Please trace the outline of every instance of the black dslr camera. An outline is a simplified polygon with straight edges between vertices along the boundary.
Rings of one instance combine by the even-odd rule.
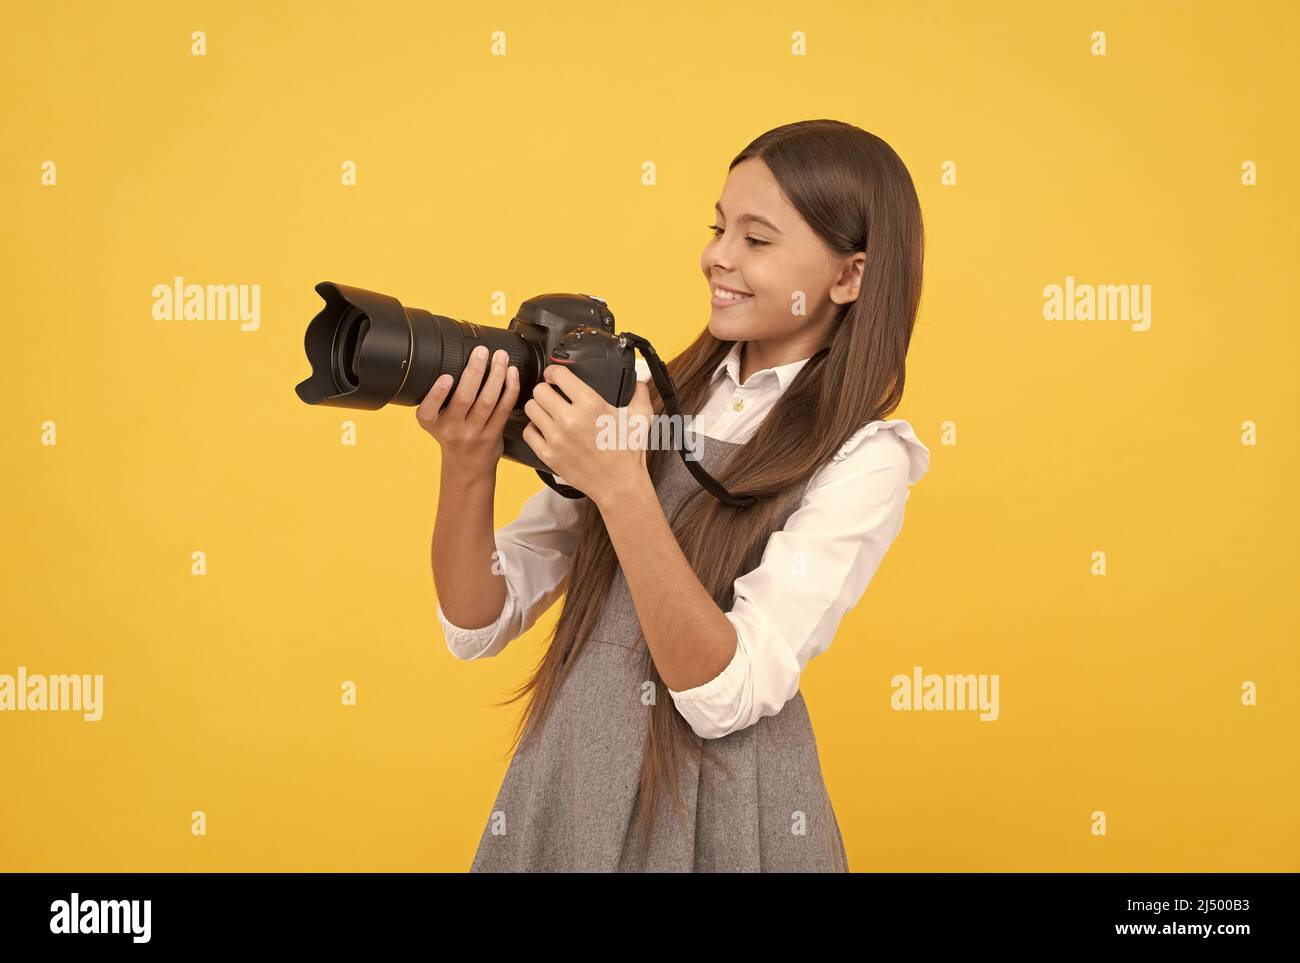
[[[481,344],[491,353],[502,348],[519,372],[519,395],[504,429],[503,456],[534,469],[550,487],[569,498],[585,497],[581,491],[554,481],[554,474],[521,437],[530,419],[521,411],[548,364],[564,364],[615,408],[628,405],[636,388],[635,351],[641,349],[669,415],[678,414],[676,392],[666,367],[647,340],[630,333],[614,334],[614,317],[602,298],[585,294],[546,293],[524,301],[506,329],[487,327],[404,306],[392,296],[331,282],[321,282],[314,287],[326,304],[308,325],[304,345],[313,374],[295,387],[298,397],[308,404],[374,410],[391,403],[417,407],[440,375],[449,374],[455,379],[447,398],[455,391],[472,350]],[[716,498],[741,507],[752,504],[753,496],[733,496],[678,447],[688,469]]]

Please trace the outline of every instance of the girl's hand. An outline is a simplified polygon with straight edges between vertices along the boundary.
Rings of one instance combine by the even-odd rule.
[[[452,376],[444,374],[437,379],[416,410],[417,422],[437,440],[442,452],[444,466],[469,473],[495,475],[496,466],[504,450],[503,430],[519,393],[518,369],[508,364],[508,354],[503,350],[496,351],[484,382],[488,349],[481,344],[472,351],[455,392],[444,410],[442,406],[453,380]]]
[[[543,377],[522,409],[531,421],[521,434],[524,441],[566,483],[586,493],[598,506],[605,497],[648,479],[646,459],[653,408],[646,383],[638,381],[633,396],[623,414],[561,363],[545,367]]]

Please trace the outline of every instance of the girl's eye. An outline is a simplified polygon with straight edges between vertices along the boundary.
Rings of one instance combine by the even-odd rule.
[[[765,246],[771,242],[751,237],[744,238],[753,247]],[[708,225],[709,230],[713,231],[715,238],[720,236],[725,232],[725,228],[715,225]]]

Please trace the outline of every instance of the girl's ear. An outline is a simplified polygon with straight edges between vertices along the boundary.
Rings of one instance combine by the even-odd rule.
[[[856,252],[849,256],[836,283],[832,288],[830,293],[832,301],[839,304],[846,304],[855,300],[858,296],[866,260],[866,252]]]

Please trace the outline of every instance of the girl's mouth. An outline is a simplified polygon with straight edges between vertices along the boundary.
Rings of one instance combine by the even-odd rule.
[[[714,308],[724,308],[747,302],[752,299],[753,295],[749,294],[743,295],[731,294],[727,297],[720,297],[715,293],[711,295],[711,303]]]

